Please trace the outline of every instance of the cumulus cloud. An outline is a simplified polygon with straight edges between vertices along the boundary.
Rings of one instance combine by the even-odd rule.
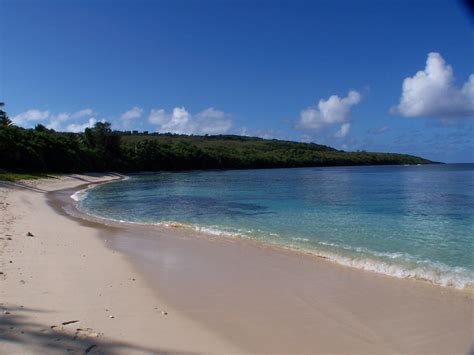
[[[261,129],[249,128],[244,126],[237,129],[233,130],[232,134],[243,136],[252,137],[257,137],[265,139],[269,139],[290,140],[291,138],[287,130],[275,129]]]
[[[152,109],[148,118],[149,122],[159,126],[158,131],[166,134],[166,132],[180,134],[218,134],[228,132],[232,125],[232,120],[230,115],[224,112],[211,107],[194,115],[189,112],[183,107],[175,107],[170,114],[163,109]]]
[[[80,124],[74,123],[70,124],[65,127],[63,127],[64,122],[73,120],[77,120],[92,115],[93,113],[92,109],[88,108],[71,113],[67,112],[63,112],[56,115],[52,115],[49,117],[49,121],[46,125],[47,128],[56,130],[57,131],[61,131],[76,132],[76,127],[80,126]],[[90,119],[93,117],[89,117],[89,121]],[[70,127],[74,127],[71,130]]]
[[[29,110],[21,113],[13,117],[12,116],[12,121],[15,125],[19,125],[19,126],[27,124],[30,122],[38,122],[48,118],[50,114],[50,112],[46,110],[47,111],[42,111],[35,109],[31,109]]]
[[[41,111],[36,109],[32,109],[21,113],[13,117],[12,120],[15,125],[28,127],[39,123],[44,124],[47,128],[59,131],[78,132],[81,126],[85,128],[90,126],[93,121],[92,125],[96,122],[94,117],[89,117],[89,120],[85,123],[80,123],[74,122],[64,127],[65,122],[68,121],[79,120],[85,117],[93,115],[93,109],[87,108],[74,112],[63,112],[56,114],[51,114],[49,110]]]
[[[78,133],[83,131],[87,128],[90,128],[94,126],[97,121],[95,118],[89,118],[89,119],[86,123],[80,124],[74,123],[67,125],[67,127],[65,129],[66,132],[71,132]]]
[[[432,52],[428,54],[425,69],[417,72],[414,76],[405,78],[403,82],[402,93],[399,104],[391,111],[406,117],[428,117],[439,118],[445,120],[474,116],[474,74],[470,75],[468,81],[464,83],[461,87],[455,86],[453,71],[452,67],[446,63],[441,54]]]
[[[343,123],[340,127],[340,129],[336,132],[334,136],[337,138],[341,138],[345,137],[348,133],[350,129],[351,125],[350,123]]]
[[[157,125],[161,125],[165,123],[168,119],[168,115],[166,113],[164,109],[152,109],[150,112],[148,119],[150,123]]]
[[[93,114],[93,110],[89,108],[85,108],[87,109],[80,110],[75,112],[71,114],[70,113],[70,118],[73,119],[81,118],[87,116],[89,116]]]
[[[358,91],[349,91],[348,96],[341,98],[336,95],[332,95],[326,100],[320,99],[317,106],[313,106],[301,111],[299,119],[297,124],[297,128],[305,130],[318,130],[336,124],[340,124],[340,129],[335,135],[336,137],[341,138],[347,135],[351,127],[349,122],[352,106],[356,105],[361,101],[362,97]]]
[[[232,121],[230,115],[222,111],[215,109],[211,107],[201,112],[196,115],[196,121],[198,126],[197,130],[203,133],[215,134],[228,132],[232,125]]]
[[[228,132],[232,127],[233,122],[230,114],[211,107],[195,114],[192,114],[183,107],[175,107],[171,112],[167,112],[163,109],[152,109],[148,117],[148,121],[153,124],[158,126],[158,132],[166,133],[167,132],[181,134],[219,134]],[[88,108],[73,112],[62,112],[55,114],[48,111],[42,111],[35,109],[28,110],[17,115],[12,118],[14,124],[26,127],[33,127],[37,124],[42,124],[49,128],[57,131],[74,132],[81,132],[86,128],[91,127],[99,120],[92,109]],[[114,124],[124,128],[131,124],[137,124],[137,120],[143,116],[143,109],[137,106],[115,117]]]
[[[143,113],[143,109],[139,107],[136,106],[131,109],[121,114],[120,119],[123,121],[129,121],[141,117]]]
[[[55,131],[63,130],[70,131],[66,129],[69,125],[63,128],[63,123],[67,121],[80,119],[84,117],[91,116],[93,113],[92,109],[88,108],[71,113],[67,112],[63,112],[56,115],[49,115],[49,121],[46,125],[47,128],[57,130]]]

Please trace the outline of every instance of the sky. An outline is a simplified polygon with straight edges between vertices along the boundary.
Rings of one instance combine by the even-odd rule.
[[[32,127],[40,123],[58,131],[79,132],[99,121],[110,121],[114,129],[193,134],[235,134],[318,143],[349,151],[359,150],[408,153],[443,162],[474,162],[474,20],[463,3],[454,0],[346,1],[339,0],[303,1],[232,1],[72,0],[50,1],[0,0],[0,101],[6,102],[6,110],[17,126]]]

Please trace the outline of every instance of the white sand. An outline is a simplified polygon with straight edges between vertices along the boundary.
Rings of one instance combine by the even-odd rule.
[[[97,231],[58,214],[47,204],[43,192],[77,186],[89,182],[94,182],[117,178],[117,176],[84,176],[74,175],[55,180],[32,181],[28,184],[35,189],[25,189],[20,184],[0,183],[0,265],[0,332],[0,354],[40,354],[65,353],[71,349],[78,354],[88,350],[92,353],[184,353],[188,352],[209,353],[237,352],[236,348],[196,323],[187,319],[177,312],[166,307],[122,255],[105,247],[103,242],[96,237]],[[66,325],[60,323],[73,320],[79,321]],[[34,237],[25,236],[27,232],[33,233]]]

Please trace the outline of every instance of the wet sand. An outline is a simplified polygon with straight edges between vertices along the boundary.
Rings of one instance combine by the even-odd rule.
[[[399,279],[345,267],[316,257],[243,240],[214,238],[184,229],[134,225],[102,221],[82,215],[75,210],[69,197],[75,190],[67,190],[47,195],[50,203],[60,213],[73,215],[85,224],[97,229],[108,247],[125,255],[141,273],[159,298],[168,305],[247,353],[419,353],[462,354],[470,352],[474,339],[474,301],[472,294],[419,281]]]

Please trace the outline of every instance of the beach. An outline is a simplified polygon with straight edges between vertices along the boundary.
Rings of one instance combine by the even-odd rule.
[[[117,178],[117,176],[93,176],[73,175],[50,180],[35,181],[27,185],[2,184],[0,188],[1,213],[0,236],[1,254],[0,319],[0,354],[85,353],[115,354],[186,353],[219,353],[239,350],[198,324],[167,308],[124,256],[108,248],[98,236],[98,231],[61,215],[49,206],[45,195],[48,191],[84,185],[89,182],[99,182]],[[32,237],[26,235],[32,233]]]
[[[474,340],[474,300],[471,293],[412,280],[399,279],[342,266],[321,258],[248,241],[207,236],[186,229],[116,223],[87,217],[74,210],[72,194],[90,184],[121,178],[117,175],[73,175],[21,184],[1,183],[0,188],[1,301],[0,353],[63,353],[67,351],[97,353],[406,353],[469,353]]]

